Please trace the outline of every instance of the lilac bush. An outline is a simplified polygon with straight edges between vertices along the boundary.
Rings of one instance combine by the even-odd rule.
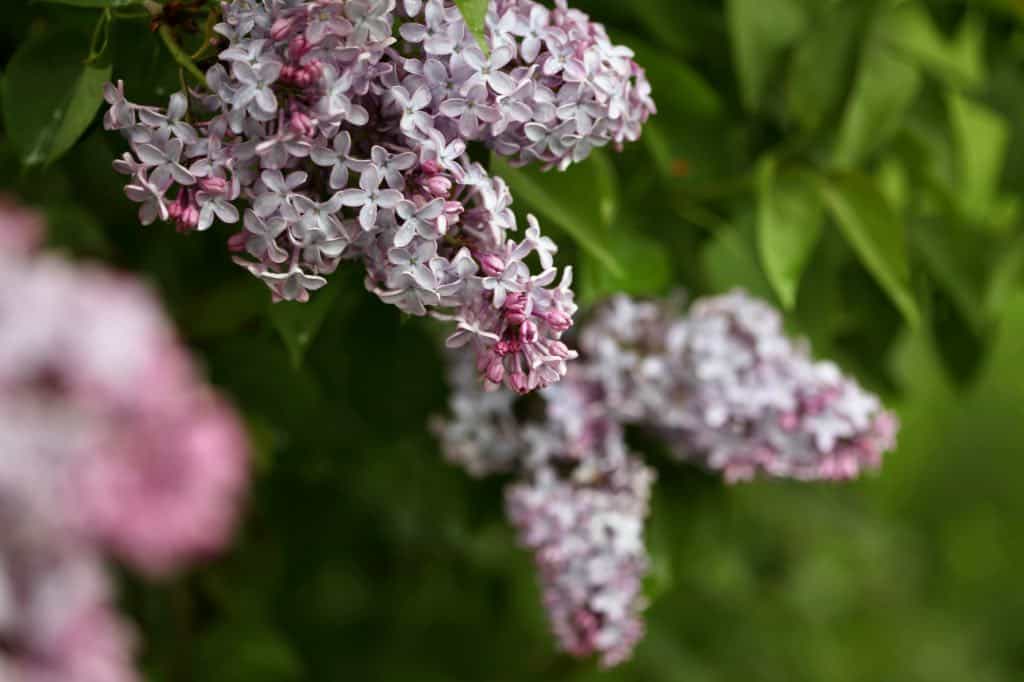
[[[0,327],[0,513],[5,531],[0,546],[0,677],[35,682],[117,682],[134,680],[132,633],[112,606],[111,589],[101,560],[106,553],[149,575],[164,576],[222,549],[232,537],[247,486],[248,446],[241,420],[225,402],[204,384],[153,295],[136,280],[93,266],[74,265],[61,257],[35,252],[42,225],[34,215],[0,201]]]
[[[631,424],[659,436],[680,460],[697,463],[735,482],[761,475],[806,480],[846,480],[880,464],[883,452],[893,447],[897,421],[873,396],[829,362],[814,362],[805,345],[785,337],[778,311],[737,291],[696,301],[685,316],[676,313],[677,301],[640,302],[618,295],[601,308],[580,332],[582,359],[572,365],[564,381],[541,392],[543,408],[536,417],[510,393],[486,393],[462,359],[453,359],[451,414],[433,424],[447,458],[474,475],[509,474],[515,478],[506,491],[507,515],[519,532],[522,544],[534,552],[549,618],[561,649],[576,656],[598,655],[606,667],[625,661],[644,632],[642,581],[649,565],[642,534],[654,473],[628,448],[624,429]]]
[[[560,340],[576,313],[568,267],[559,282],[552,256],[558,249],[532,218],[524,237],[512,238],[517,226],[507,184],[467,157],[467,142],[478,142],[518,164],[535,163],[563,169],[601,146],[635,140],[654,107],[646,79],[627,48],[613,46],[602,27],[559,1],[553,10],[531,0],[493,1],[486,19],[490,53],[481,50],[453,2],[376,0],[225,1],[216,31],[226,42],[201,91],[176,93],[165,110],[127,102],[122,84],[108,86],[105,126],[125,133],[133,150],[115,163],[115,169],[132,177],[124,191],[140,205],[140,222],[171,221],[182,231],[204,231],[216,221],[243,226],[228,240],[236,262],[269,285],[276,300],[306,301],[346,259],[364,264],[367,289],[409,315],[438,317],[455,325],[449,344],[473,347],[478,371],[492,388],[502,383],[521,393],[556,383],[576,354]],[[541,269],[536,271],[526,261],[536,252]]]

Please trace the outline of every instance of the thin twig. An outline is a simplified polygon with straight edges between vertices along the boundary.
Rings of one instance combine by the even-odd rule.
[[[205,76],[192,59],[187,52],[185,52],[177,42],[171,28],[166,25],[161,25],[158,30],[160,36],[168,50],[174,58],[177,63],[204,86],[207,86]]]

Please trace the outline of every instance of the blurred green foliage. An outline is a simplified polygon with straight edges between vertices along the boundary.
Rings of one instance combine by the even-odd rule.
[[[729,488],[703,473],[672,466],[652,451],[661,473],[648,537],[654,554],[648,636],[630,664],[606,674],[554,654],[530,564],[501,518],[500,482],[474,482],[443,462],[425,424],[444,408],[443,372],[432,325],[404,318],[363,292],[359,273],[348,267],[306,308],[270,306],[265,290],[227,258],[224,227],[185,238],[164,227],[140,228],[109,163],[125,146],[98,124],[99,82],[124,78],[132,99],[157,104],[180,86],[180,71],[130,1],[68,0],[54,4],[13,1],[0,25],[0,62],[3,66],[0,186],[47,212],[52,246],[137,272],[155,286],[213,378],[244,409],[259,453],[246,530],[229,557],[161,586],[125,581],[124,599],[146,635],[145,666],[153,682],[282,682],[290,680],[567,680],[855,682],[1016,681],[1024,675],[1024,592],[1016,587],[1024,550],[1016,535],[1024,518],[1024,285],[1021,179],[1024,173],[1024,4],[1013,0],[632,0],[576,0],[646,65],[660,110],[640,141],[617,154],[605,150],[563,176],[494,165],[514,187],[518,208],[534,210],[560,238],[562,262],[576,265],[579,295],[586,306],[615,290],[654,296],[681,287],[696,295],[743,286],[787,309],[790,327],[896,405],[903,423],[900,445],[877,478],[842,487],[765,483]]]

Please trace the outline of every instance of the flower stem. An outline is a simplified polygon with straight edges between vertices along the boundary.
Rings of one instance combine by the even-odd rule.
[[[182,48],[178,43],[170,27],[166,25],[161,25],[158,30],[160,36],[168,50],[174,58],[176,62],[203,85],[207,86],[205,76],[192,59]]]

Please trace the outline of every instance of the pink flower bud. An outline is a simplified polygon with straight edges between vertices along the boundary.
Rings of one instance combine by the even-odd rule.
[[[422,162],[421,167],[423,173],[429,175],[435,175],[440,173],[443,171],[443,167],[435,160],[430,159]]]
[[[212,194],[225,194],[229,186],[228,179],[212,176],[199,179],[198,183],[201,189],[206,192]]]
[[[271,28],[270,35],[273,41],[279,41],[285,38],[291,31],[294,24],[294,17],[283,17],[275,21]]]
[[[500,384],[504,378],[505,374],[505,369],[502,361],[498,358],[494,358],[487,368],[486,375],[487,380],[495,384]]]
[[[247,239],[246,233],[244,232],[239,232],[232,235],[228,238],[227,243],[228,248],[231,252],[238,253],[245,251],[245,246]]]
[[[509,382],[514,391],[521,394],[529,393],[529,384],[527,375],[519,371],[512,373],[509,377]]]
[[[548,310],[543,316],[543,317],[555,332],[561,332],[565,331],[572,327],[573,322],[571,318],[558,310]]]
[[[442,175],[434,175],[424,180],[423,185],[426,190],[435,197],[444,197],[450,194],[452,187],[452,181],[448,178]]]
[[[478,257],[478,260],[484,273],[489,276],[497,276],[504,272],[505,268],[505,263],[497,254],[489,253]]]
[[[521,324],[519,331],[519,337],[523,344],[532,344],[537,341],[539,334],[536,324],[531,320],[527,320]]]

